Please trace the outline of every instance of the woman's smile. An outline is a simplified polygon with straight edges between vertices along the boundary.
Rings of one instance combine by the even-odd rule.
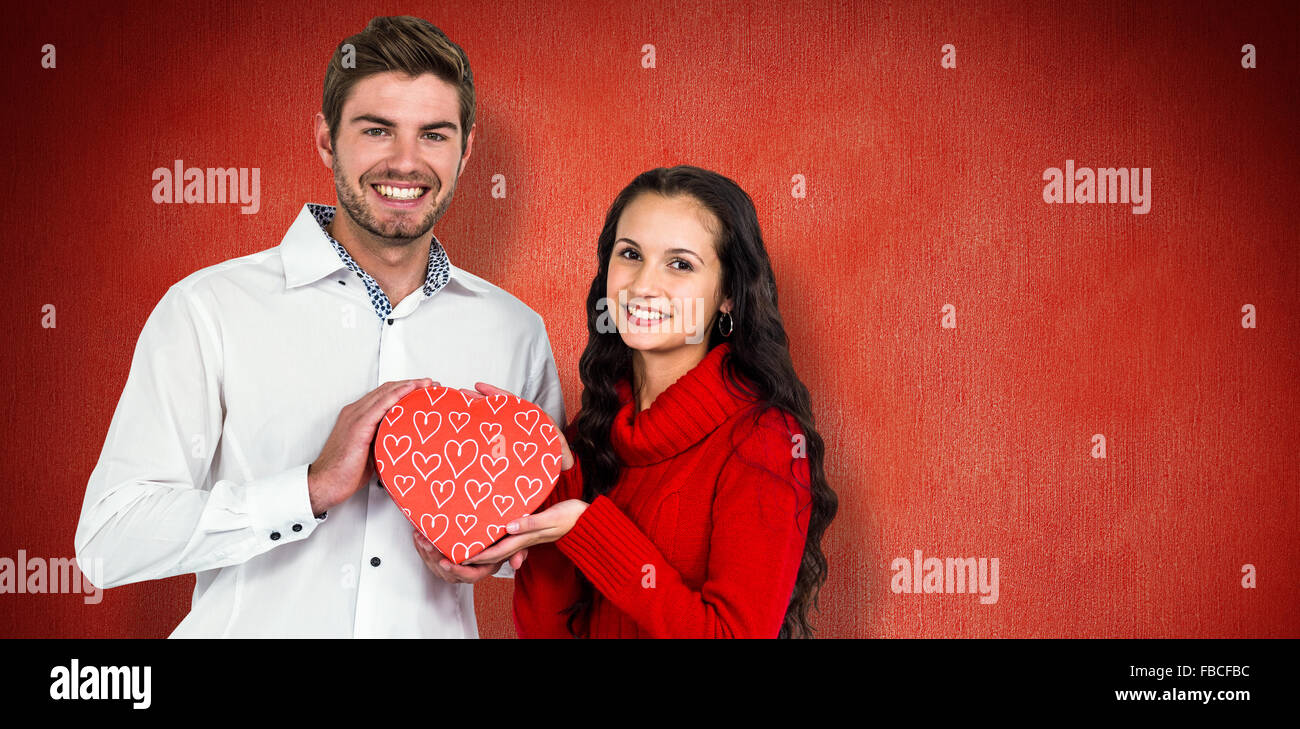
[[[629,323],[635,326],[644,327],[673,318],[671,312],[636,304],[628,304],[623,307],[627,315]]]

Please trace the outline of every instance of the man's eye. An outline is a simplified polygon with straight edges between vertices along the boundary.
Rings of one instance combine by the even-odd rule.
[[[385,130],[378,128],[371,128],[366,130],[362,133],[368,136],[377,136],[377,134],[372,134],[375,133],[382,134],[386,133]]]
[[[434,138],[434,141],[442,141],[446,139],[446,137],[436,132],[430,132],[425,135]]]

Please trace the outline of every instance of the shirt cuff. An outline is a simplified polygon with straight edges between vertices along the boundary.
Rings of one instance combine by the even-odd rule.
[[[312,514],[307,477],[308,464],[302,464],[266,478],[254,480],[246,484],[246,502],[253,530],[258,538],[279,544],[305,539],[323,519],[318,519]]]

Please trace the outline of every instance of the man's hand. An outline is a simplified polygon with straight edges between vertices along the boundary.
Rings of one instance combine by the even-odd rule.
[[[497,572],[506,559],[488,565],[477,565],[463,566],[453,564],[437,551],[432,542],[427,539],[416,529],[413,533],[413,538],[418,553],[428,568],[445,581],[451,583],[474,583]],[[510,565],[516,570],[521,567],[527,555],[527,550],[523,549],[512,554],[509,558]]]
[[[436,382],[428,378],[387,382],[342,409],[320,455],[308,468],[308,486],[313,515],[318,515],[343,502],[366,485],[374,473],[372,446],[380,422],[389,409],[403,397],[418,387],[438,386]]]

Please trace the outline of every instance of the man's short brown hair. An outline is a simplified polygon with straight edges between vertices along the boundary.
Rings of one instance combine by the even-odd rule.
[[[467,144],[468,134],[475,122],[475,95],[472,76],[467,54],[440,30],[425,20],[409,16],[374,17],[362,32],[345,39],[335,51],[328,65],[324,82],[322,112],[330,130],[331,142],[336,141],[344,102],[353,85],[370,75],[389,71],[399,71],[414,77],[428,72],[456,87],[459,95],[462,155]]]

